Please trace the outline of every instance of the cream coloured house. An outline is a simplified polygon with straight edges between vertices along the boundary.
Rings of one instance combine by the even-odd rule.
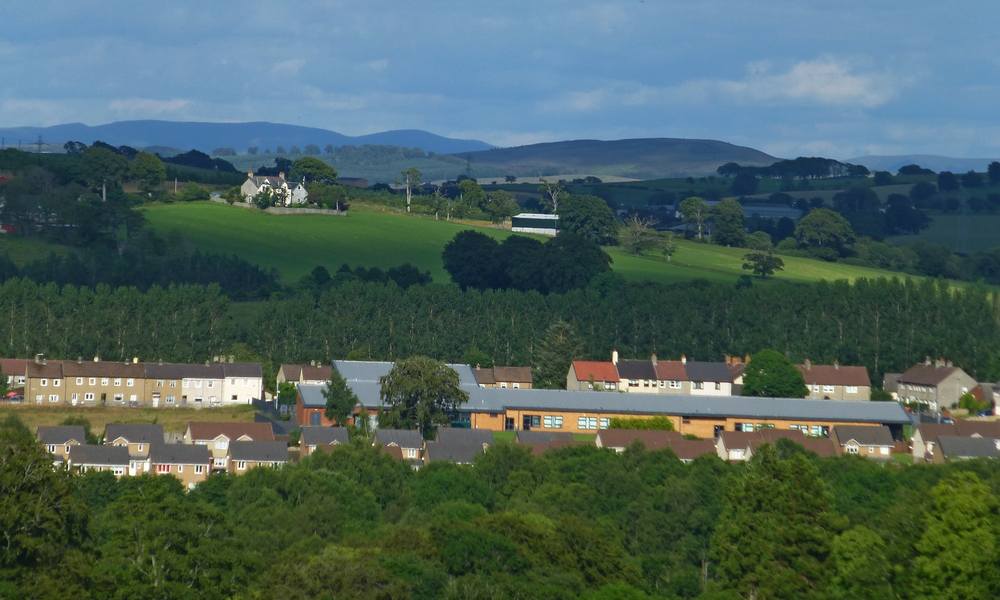
[[[255,176],[252,171],[248,171],[247,178],[240,188],[241,196],[246,203],[252,202],[254,197],[262,193],[276,196],[276,205],[287,206],[306,204],[308,200],[308,193],[304,185],[304,181],[290,184],[286,179],[283,171],[276,176]]]

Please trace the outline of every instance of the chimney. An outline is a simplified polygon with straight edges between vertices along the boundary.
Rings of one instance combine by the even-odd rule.
[[[657,366],[657,357],[655,353],[654,353],[652,354],[651,355],[651,362],[654,368]]]
[[[285,179],[285,173],[283,172],[279,172],[278,176],[280,180],[284,181]]]
[[[748,352],[747,354],[745,354],[743,361],[745,364],[749,364],[751,360],[751,356]]]
[[[686,365],[687,362],[687,358],[685,354],[682,354],[681,357],[681,363],[685,365]]]
[[[810,359],[806,358],[804,361],[804,366],[806,370],[811,370],[811,368],[812,364]]]
[[[253,178],[253,170],[249,168],[247,174],[248,178]]]
[[[139,360],[138,357],[133,357],[132,362],[132,364],[138,364]]]
[[[927,366],[931,365],[931,360],[929,356],[930,355],[926,356],[925,357],[924,364]]]
[[[617,350],[613,348],[611,355],[611,362],[615,365],[617,365],[619,360],[619,355]]]
[[[95,355],[93,358],[93,362],[100,362],[100,358],[99,355]]]
[[[78,364],[82,364],[82,356],[78,356],[77,361]]]
[[[44,356],[45,355],[40,353],[35,355],[35,363],[41,365],[41,364],[45,364],[45,360]]]
[[[839,369],[839,361],[835,360],[833,363],[833,365],[835,369]]]

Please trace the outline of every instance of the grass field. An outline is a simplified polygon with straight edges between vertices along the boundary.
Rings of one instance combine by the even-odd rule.
[[[60,254],[65,254],[71,251],[69,247],[50,243],[41,240],[29,238],[5,236],[0,236],[0,253],[6,253],[16,265],[21,266],[36,259],[43,258],[53,252]]]
[[[956,251],[966,253],[1000,247],[1000,214],[948,214],[932,213],[929,227],[917,235],[895,236],[889,240],[900,244],[920,240],[946,245]]]
[[[440,259],[443,246],[459,231],[474,226],[403,215],[356,206],[347,217],[316,215],[279,216],[215,203],[176,203],[150,206],[143,210],[151,225],[162,232],[177,230],[203,250],[237,255],[265,267],[277,269],[286,282],[294,282],[320,263],[332,271],[341,265],[391,267],[407,262],[430,271],[437,281],[449,281]],[[672,282],[696,279],[731,282],[743,275],[742,260],[745,250],[681,241],[671,262],[660,256],[632,256],[615,247],[608,248],[615,270],[627,279]],[[800,282],[893,276],[897,273],[796,257],[783,257],[785,269],[775,278]],[[508,231],[479,226],[480,231],[500,239],[512,234]]]
[[[183,432],[189,421],[253,422],[254,410],[252,406],[239,406],[204,409],[181,408],[167,409],[110,407],[52,407],[25,404],[0,407],[0,420],[12,414],[18,417],[33,433],[38,426],[58,425],[70,417],[81,417],[88,420],[94,434],[100,434],[108,423],[160,423],[167,432]]]

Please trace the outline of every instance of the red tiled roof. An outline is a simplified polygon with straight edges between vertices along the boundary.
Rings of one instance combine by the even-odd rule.
[[[586,361],[578,360],[573,362],[572,365],[578,381],[584,382],[593,379],[594,381],[617,382],[620,380],[616,366],[611,361]]]
[[[862,366],[813,365],[798,365],[797,367],[802,374],[806,384],[870,387],[871,384],[867,369]]]
[[[688,379],[685,366],[681,361],[657,361],[655,368],[657,379],[661,381],[685,381]]]
[[[5,376],[24,376],[26,373],[28,359],[2,358],[0,361],[0,369]]]
[[[933,365],[919,364],[912,367],[898,377],[898,382],[930,386],[935,386],[955,372],[958,368],[945,366],[941,367]]]
[[[319,366],[303,365],[301,372],[302,380],[313,381],[317,381],[319,380],[326,381],[330,379],[332,370],[332,366]]]

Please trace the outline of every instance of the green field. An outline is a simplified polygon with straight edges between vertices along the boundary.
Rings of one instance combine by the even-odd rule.
[[[932,213],[930,226],[917,235],[895,236],[889,240],[898,243],[907,243],[921,240],[945,245],[958,252],[966,253],[1000,247],[1000,214],[948,214]]]
[[[391,267],[407,261],[430,272],[437,281],[449,281],[439,258],[443,247],[457,232],[474,226],[388,212],[356,204],[347,217],[319,215],[280,216],[216,203],[198,202],[152,205],[143,209],[151,226],[163,233],[176,230],[202,250],[237,255],[265,267],[277,269],[285,282],[294,282],[320,263],[332,271],[341,265]],[[745,250],[681,241],[671,262],[660,256],[631,256],[616,248],[608,248],[615,270],[627,279],[672,282],[697,279],[732,282],[745,273],[741,267]],[[810,281],[892,276],[896,273],[795,257],[784,257],[785,269],[776,278],[794,281]],[[487,227],[474,227],[498,239],[508,236],[510,232]]]
[[[0,253],[6,253],[16,265],[20,266],[37,259],[43,258],[54,252],[58,254],[65,254],[71,251],[69,247],[51,243],[41,240],[32,238],[16,237],[5,235],[0,237]]]

